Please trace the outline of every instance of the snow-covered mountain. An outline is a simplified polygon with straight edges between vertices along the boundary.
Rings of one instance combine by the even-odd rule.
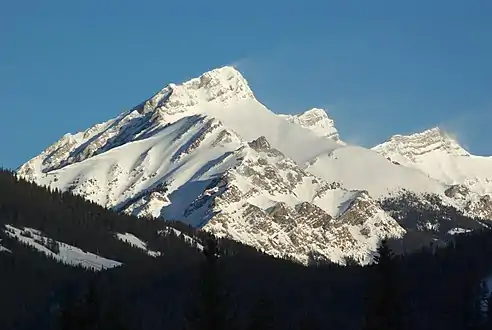
[[[113,119],[76,134],[68,134],[17,170],[20,176],[46,186],[72,192],[109,208],[141,216],[150,216],[183,221],[222,236],[228,236],[274,255],[290,257],[302,262],[314,255],[342,263],[347,256],[367,264],[381,237],[403,237],[407,230],[379,206],[381,200],[404,192],[436,194],[445,203],[464,210],[473,216],[487,216],[480,203],[483,191],[466,194],[451,193],[455,183],[429,174],[417,166],[402,166],[396,162],[396,154],[389,158],[380,145],[373,150],[347,145],[341,141],[333,122],[322,109],[313,109],[296,116],[275,114],[257,100],[243,76],[231,66],[213,70],[180,85],[170,84],[143,103]]]

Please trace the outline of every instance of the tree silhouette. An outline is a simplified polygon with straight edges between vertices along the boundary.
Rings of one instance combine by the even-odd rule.
[[[64,300],[60,308],[59,315],[59,321],[58,325],[60,330],[77,330],[81,329],[80,324],[80,318],[81,320],[80,311],[80,303],[76,299],[73,291],[69,291],[66,295]]]
[[[310,310],[312,309],[305,309],[305,311],[302,315],[299,322],[299,330],[314,330],[319,329],[319,322],[316,314],[315,314]]]
[[[59,323],[61,330],[95,330],[100,329],[101,304],[93,282],[90,282],[86,293],[82,299],[77,299],[74,292],[70,291],[66,297],[66,299],[60,311],[60,321]]]
[[[274,329],[275,322],[273,306],[273,302],[269,299],[264,296],[257,300],[252,309],[249,315],[250,319],[247,329],[250,330],[265,330]]]
[[[489,289],[488,291],[486,303],[486,311],[485,316],[484,329],[492,329],[492,295]]]
[[[200,273],[198,293],[198,304],[189,321],[190,325],[195,329],[206,330],[221,330],[226,328],[226,309],[224,303],[224,294],[218,264],[220,256],[220,252],[216,238],[209,234],[206,240],[203,252],[205,259],[200,268]]]
[[[369,293],[366,299],[366,310],[364,322],[364,330],[395,330],[402,329],[403,324],[402,320],[403,316],[401,306],[401,298],[398,293],[399,289],[397,273],[393,255],[387,240],[382,240],[380,245],[374,258],[375,265],[372,266],[370,277],[370,283],[368,287]]]
[[[456,292],[457,298],[461,300],[462,304],[462,313],[458,314],[462,316],[462,322],[461,329],[477,330],[482,329],[486,322],[486,312],[488,291],[485,282],[474,280],[473,271],[473,267],[471,267],[466,272],[465,280],[460,291]]]

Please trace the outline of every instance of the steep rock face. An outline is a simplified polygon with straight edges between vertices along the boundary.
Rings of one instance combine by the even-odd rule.
[[[336,262],[344,263],[347,256],[364,264],[370,262],[371,256],[381,238],[388,237],[401,237],[406,231],[389,216],[365,193],[347,191],[335,183],[327,183],[302,170],[293,162],[274,149],[261,148],[261,151],[247,155],[214,186],[207,189],[203,196],[212,197],[210,218],[203,228],[220,236],[227,236],[258,248],[273,255],[287,257],[305,263],[312,253]],[[264,145],[261,138],[251,145]]]
[[[490,195],[480,195],[471,191],[469,187],[465,185],[453,185],[446,190],[445,193],[446,196],[454,199],[458,203],[460,207],[464,212],[466,214],[473,217],[479,217],[479,218],[492,220],[492,199]]]
[[[325,259],[343,264],[347,258],[354,259],[363,264],[369,263],[380,239],[389,237],[398,238],[405,234],[405,230],[366,196],[358,196],[343,215],[333,218],[325,211],[310,202],[303,202],[292,208],[281,202],[265,210],[246,202],[240,209],[239,213],[219,213],[211,219],[205,228],[221,236],[226,236],[247,243],[271,254],[281,257],[288,257],[306,263],[310,255],[321,256]]]

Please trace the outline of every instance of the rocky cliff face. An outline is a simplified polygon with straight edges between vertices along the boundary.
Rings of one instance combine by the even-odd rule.
[[[366,263],[370,261],[371,252],[376,248],[379,240],[386,237],[400,237],[406,232],[395,220],[390,217],[365,193],[345,190],[335,183],[328,183],[304,171],[279,151],[268,147],[263,137],[249,144],[257,147],[254,154],[250,152],[232,169],[228,171],[224,179],[206,190],[202,196],[206,199],[212,199],[210,217],[204,228],[220,236],[226,236],[244,242],[276,256],[282,256],[305,262],[312,253],[333,261],[343,263],[347,257]]]

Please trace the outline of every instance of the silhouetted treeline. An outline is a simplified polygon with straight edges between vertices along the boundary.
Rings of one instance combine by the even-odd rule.
[[[30,330],[79,329],[303,329],[448,329],[486,329],[492,322],[487,315],[487,295],[482,281],[492,272],[492,233],[485,227],[472,233],[457,236],[446,245],[439,248],[430,245],[406,255],[395,254],[390,250],[394,243],[381,245],[374,265],[363,267],[353,265],[345,267],[313,260],[309,268],[286,260],[277,259],[228,239],[218,239],[179,223],[171,223],[150,219],[140,219],[111,212],[75,196],[45,189],[15,178],[9,171],[1,171],[0,179],[0,244],[12,252],[0,252],[0,329]],[[2,228],[5,224],[38,229],[52,239],[68,243],[105,257],[123,262],[123,266],[97,273],[78,267],[63,265],[5,235]],[[113,234],[129,232],[148,242],[150,249],[162,251],[162,257],[154,258],[116,239]],[[198,239],[204,246],[203,253],[180,236],[158,235],[158,231],[166,229],[168,224]],[[400,221],[411,221],[412,211],[408,209],[409,218]],[[427,216],[420,210],[419,217]]]

